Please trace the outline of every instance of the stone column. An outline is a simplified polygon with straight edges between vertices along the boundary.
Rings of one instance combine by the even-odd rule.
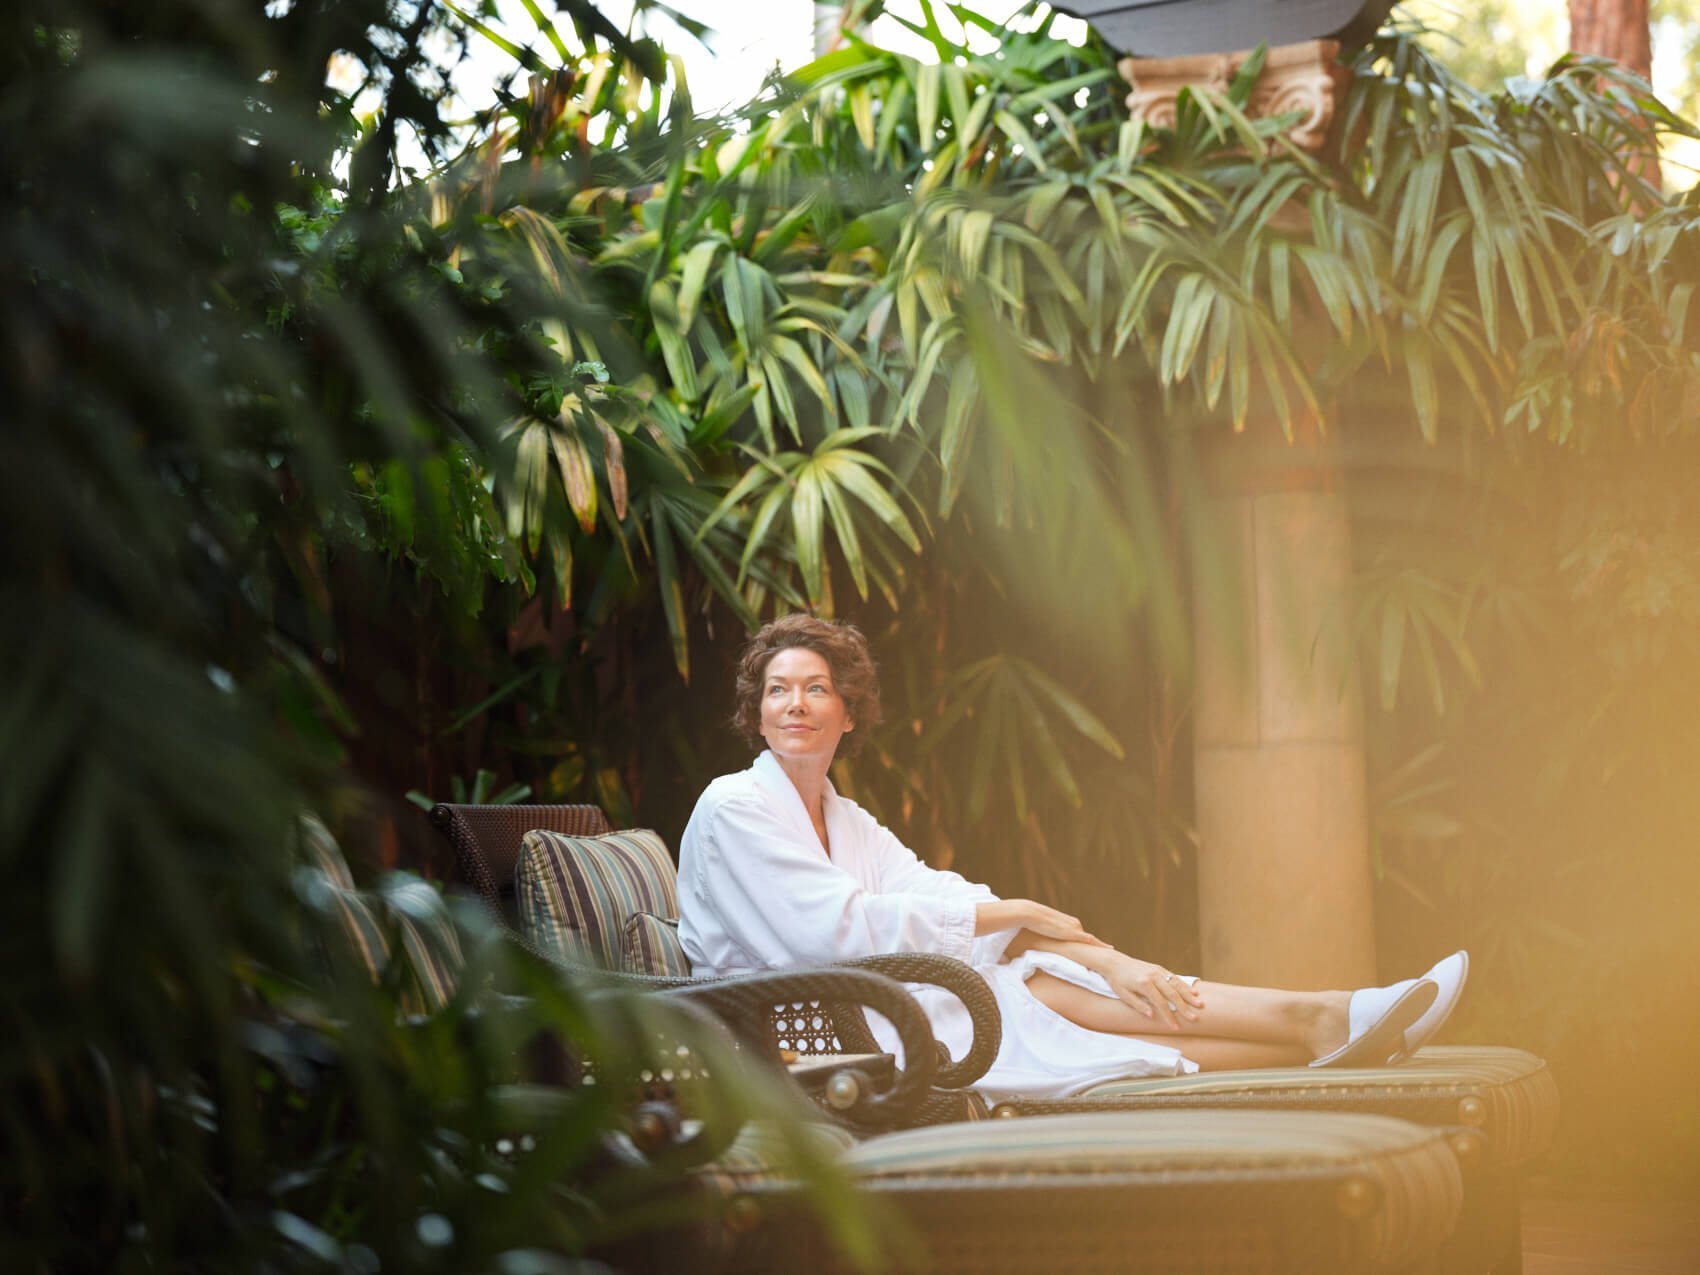
[[[1349,987],[1374,981],[1375,963],[1362,720],[1349,642],[1351,562],[1342,468],[1327,420],[1304,421],[1289,440],[1273,419],[1252,420],[1242,434],[1221,433],[1204,450],[1216,542],[1201,549],[1195,622],[1195,768],[1203,974],[1217,980],[1302,988]],[[1322,40],[1271,48],[1248,106],[1251,115],[1301,114],[1289,136],[1311,150],[1324,142],[1349,75],[1337,62],[1338,45]],[[1188,84],[1226,89],[1247,53],[1123,61],[1120,68],[1135,87],[1127,102],[1134,116],[1159,125],[1172,123],[1176,94]]]
[[[1200,847],[1199,890],[1204,973],[1218,980],[1306,988],[1353,986],[1374,981],[1375,962],[1361,707],[1349,643],[1351,560],[1342,471],[1333,442],[1312,422],[1287,442],[1275,421],[1264,419],[1206,449],[1208,505],[1217,542],[1201,546],[1195,612],[1195,790]]]

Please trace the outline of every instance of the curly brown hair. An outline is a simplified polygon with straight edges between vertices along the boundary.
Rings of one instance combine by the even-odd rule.
[[[797,613],[778,618],[762,627],[744,646],[737,666],[732,724],[752,747],[761,747],[761,695],[768,665],[774,656],[787,649],[807,649],[820,655],[829,665],[834,686],[857,730],[846,735],[839,746],[844,756],[855,756],[860,750],[865,733],[882,720],[877,672],[864,635],[854,625]]]

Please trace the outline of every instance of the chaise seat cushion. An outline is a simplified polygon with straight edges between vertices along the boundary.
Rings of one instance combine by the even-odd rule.
[[[1146,1108],[1204,1106],[1345,1110],[1393,1115],[1427,1125],[1448,1126],[1474,1131],[1461,1150],[1478,1137],[1489,1166],[1519,1167],[1544,1152],[1552,1142],[1558,1115],[1557,1087],[1544,1060],[1523,1050],[1503,1046],[1429,1046],[1397,1066],[1377,1068],[1287,1068],[1199,1073],[1190,1076],[1110,1081],[1054,1105],[1042,1103],[1005,1104],[994,1115],[1052,1114],[1055,1109],[1080,1111],[1082,1104]]]
[[[1175,1112],[1112,1112],[928,1127],[878,1136],[843,1148],[837,1160],[868,1192],[902,1210],[928,1250],[923,1270],[1246,1271],[1387,1271],[1416,1267],[1452,1232],[1464,1192],[1457,1163],[1444,1133],[1388,1117],[1321,1112],[1187,1110]],[[705,1179],[732,1195],[747,1257],[761,1267],[805,1261],[812,1271],[836,1270],[828,1247],[785,1209],[785,1183],[759,1174],[760,1140],[733,1147],[742,1159]]]

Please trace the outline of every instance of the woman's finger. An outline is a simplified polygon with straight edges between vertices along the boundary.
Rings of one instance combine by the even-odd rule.
[[[1182,1023],[1179,1014],[1181,1007],[1160,972],[1150,977],[1149,984],[1153,1007],[1159,1010],[1158,1016],[1160,1021],[1171,1030],[1180,1031]]]
[[[1172,991],[1171,998],[1197,1009],[1205,1008],[1202,995],[1197,991],[1195,983],[1179,977],[1171,973],[1166,973],[1166,986]]]
[[[1148,999],[1140,994],[1131,990],[1116,985],[1115,989],[1120,1000],[1129,1007],[1148,1018],[1154,1017],[1154,1012]]]

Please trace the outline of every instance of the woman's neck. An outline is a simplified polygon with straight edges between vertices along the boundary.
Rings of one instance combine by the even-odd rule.
[[[819,830],[824,824],[824,796],[828,786],[829,759],[823,763],[812,759],[783,758],[774,753],[776,760],[797,791],[811,820]]]

